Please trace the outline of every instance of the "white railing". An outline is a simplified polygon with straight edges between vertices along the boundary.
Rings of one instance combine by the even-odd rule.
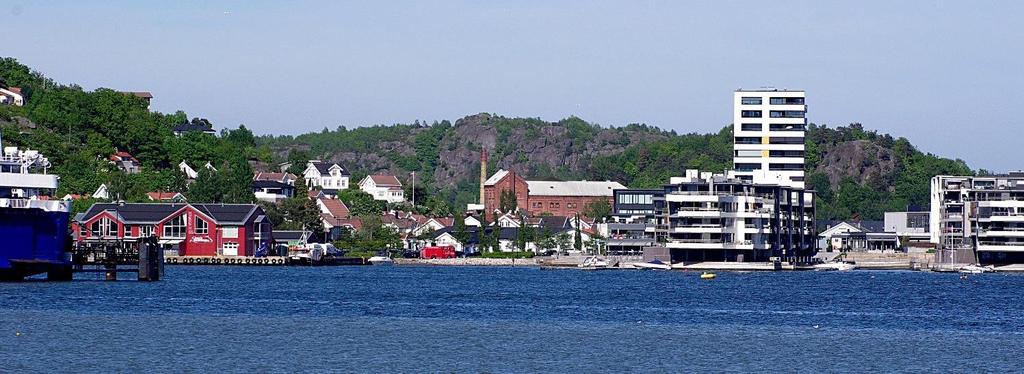
[[[0,208],[33,209],[40,209],[45,211],[66,212],[70,212],[70,202],[58,200],[47,200],[25,199],[0,198]]]

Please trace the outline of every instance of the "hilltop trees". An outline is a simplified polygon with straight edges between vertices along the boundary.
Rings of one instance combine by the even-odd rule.
[[[54,165],[50,171],[61,175],[61,186],[57,193],[88,194],[105,182],[130,199],[139,199],[139,191],[180,188],[180,182],[149,182],[164,176],[183,160],[196,167],[208,162],[227,172],[222,182],[209,175],[203,178],[235,190],[220,194],[197,186],[188,194],[191,201],[252,201],[240,175],[247,171],[246,162],[293,162],[289,172],[300,174],[309,159],[323,159],[343,153],[350,158],[354,176],[386,169],[396,174],[416,172],[417,202],[436,215],[478,200],[479,182],[472,169],[481,150],[490,152],[489,169],[508,168],[537,179],[615,180],[634,188],[657,188],[686,169],[720,172],[732,168],[732,125],[728,125],[715,132],[680,134],[637,123],[619,127],[605,127],[573,117],[550,123],[536,118],[510,118],[485,113],[469,116],[452,123],[446,121],[329,129],[296,136],[256,136],[243,125],[234,130],[222,130],[218,136],[194,132],[175,137],[171,129],[189,118],[182,110],[169,114],[149,111],[145,99],[111,89],[83,90],[80,86],[59,84],[10,58],[0,58],[0,82],[21,88],[27,99],[24,107],[0,106],[0,126],[5,144],[32,148],[46,154]],[[832,128],[811,123],[805,136],[807,183],[819,193],[819,219],[846,219],[857,213],[866,219],[880,219],[882,212],[928,203],[929,178],[939,174],[974,174],[962,160],[943,158],[917,150],[908,140],[868,130],[858,122]],[[104,160],[115,151],[130,152],[143,163],[143,176],[119,176]],[[357,196],[345,196],[347,204],[361,215],[384,208]],[[502,196],[500,209],[507,212],[517,209],[513,196]],[[853,156],[862,161],[855,168],[839,165]],[[592,207],[586,216],[601,217],[605,207]],[[13,118],[25,118],[34,125],[26,128],[13,123]],[[208,124],[206,120],[193,117],[192,122]]]
[[[170,114],[151,112],[146,101],[134,95],[104,88],[89,92],[78,86],[58,84],[10,58],[0,58],[0,80],[8,85],[21,87],[27,99],[24,107],[0,106],[0,123],[20,116],[38,126],[27,131],[4,127],[4,144],[35,149],[46,155],[52,163],[51,171],[62,176],[58,196],[66,193],[89,194],[101,183],[107,183],[114,193],[129,201],[142,200],[145,192],[161,190],[183,192],[184,182],[175,166],[183,160],[194,166],[210,162],[226,173],[221,177],[204,176],[214,184],[222,184],[228,190],[220,194],[195,186],[198,197],[188,196],[192,202],[252,202],[249,184],[252,175],[241,176],[252,171],[246,162],[268,152],[260,153],[253,134],[243,126],[235,130],[223,130],[220,137],[199,133],[189,133],[179,138],[173,135],[172,127],[186,121],[189,116],[180,111]],[[117,151],[128,152],[141,161],[143,173],[126,175],[106,164],[106,157]]]
[[[592,218],[596,220],[601,220],[610,215],[612,211],[612,206],[608,201],[603,199],[599,199],[591,202],[584,206],[583,214],[588,217]]]
[[[245,160],[237,159],[230,162],[225,162],[216,172],[205,168],[200,168],[195,183],[191,184],[186,195],[191,202],[220,203],[251,203],[256,201],[251,188],[253,171]]]

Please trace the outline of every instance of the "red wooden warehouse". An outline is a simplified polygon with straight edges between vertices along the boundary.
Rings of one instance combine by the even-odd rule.
[[[121,204],[95,204],[85,212],[75,216],[72,226],[76,242],[107,240],[131,240],[156,235],[165,249],[177,251],[181,256],[254,256],[272,247],[272,225],[260,206],[252,204],[197,204],[165,203]]]

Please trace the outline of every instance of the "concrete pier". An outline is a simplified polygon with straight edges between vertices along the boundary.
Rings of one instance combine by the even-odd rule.
[[[469,257],[467,258],[431,259],[407,259],[403,258],[394,260],[396,265],[425,265],[448,266],[539,266],[538,261],[534,258],[511,259]]]
[[[249,257],[229,256],[166,256],[163,261],[164,264],[181,265],[226,265],[249,266],[263,266],[288,265],[290,262],[288,258],[283,256]]]

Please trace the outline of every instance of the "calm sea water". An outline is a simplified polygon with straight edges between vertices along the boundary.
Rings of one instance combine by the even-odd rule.
[[[1024,276],[985,274],[962,280],[956,275],[907,272],[838,272],[721,273],[714,281],[701,281],[694,272],[540,270],[535,268],[425,267],[400,266],[311,268],[169,267],[164,281],[150,283],[83,280],[69,283],[28,282],[0,284],[0,372],[143,372],[324,372],[673,372],[699,370],[724,371],[1024,371]]]

